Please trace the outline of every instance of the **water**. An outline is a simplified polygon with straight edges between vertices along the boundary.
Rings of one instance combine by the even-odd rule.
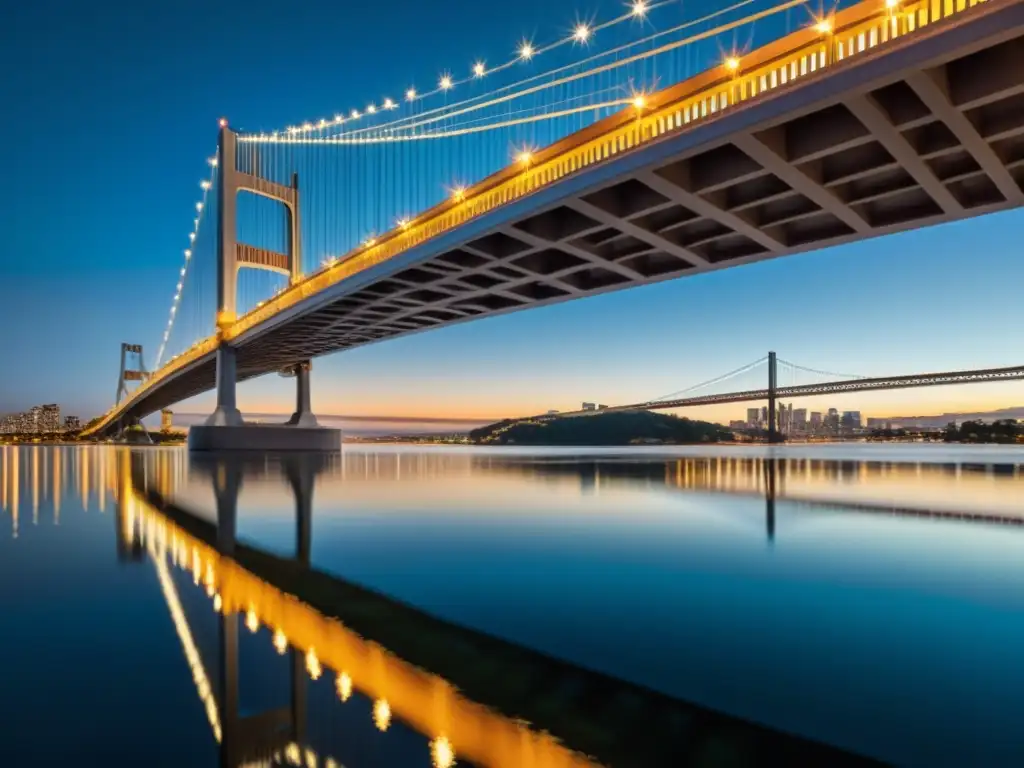
[[[770,756],[788,756],[789,764],[840,765],[845,753],[904,766],[1024,765],[1024,660],[1024,450],[1004,448],[909,445],[817,445],[780,448],[539,450],[360,446],[330,460],[193,461],[180,449],[0,447],[0,508],[11,535],[0,537],[0,597],[5,614],[0,635],[0,713],[10,765],[45,765],[71,761],[161,765],[282,764],[372,766],[772,764]]]

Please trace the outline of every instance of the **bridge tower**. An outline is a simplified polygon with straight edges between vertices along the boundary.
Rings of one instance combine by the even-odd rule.
[[[126,382],[133,381],[142,382],[149,376],[143,358],[143,349],[142,345],[137,344],[121,343],[120,369],[115,404],[119,404],[123,397],[127,397],[129,393]]]
[[[201,427],[189,431],[189,446],[193,450],[269,449],[336,450],[340,447],[340,431],[319,428],[310,408],[309,382],[310,360],[301,361],[291,369],[297,380],[297,411],[286,425],[245,425],[237,407],[236,390],[238,375],[237,350],[224,337],[224,332],[235,322],[237,315],[237,280],[239,268],[250,268],[286,274],[293,285],[301,278],[301,238],[298,175],[292,172],[289,186],[262,176],[257,155],[250,157],[245,170],[241,169],[238,136],[223,120],[219,136],[217,160],[219,171],[216,261],[217,265],[217,298],[216,323],[220,339],[216,354],[216,408]],[[286,254],[238,241],[237,201],[240,191],[255,194],[281,203],[284,208],[287,237]]]
[[[237,134],[225,123],[221,124],[217,156],[219,172],[217,232],[217,299],[216,324],[220,334],[235,321],[237,314],[237,279],[239,269],[244,267],[284,273],[293,284],[300,278],[301,253],[300,240],[298,176],[293,172],[290,186],[285,186],[255,174],[239,171]],[[237,237],[237,194],[244,191],[263,196],[279,202],[285,207],[288,238],[288,248],[285,254],[238,242]],[[240,426],[243,422],[236,403],[237,365],[235,348],[222,341],[217,349],[216,368],[216,408],[205,424],[211,426]]]
[[[770,351],[768,355],[768,443],[776,443],[780,441],[777,420],[777,405],[776,401],[777,381],[777,360],[775,351]]]

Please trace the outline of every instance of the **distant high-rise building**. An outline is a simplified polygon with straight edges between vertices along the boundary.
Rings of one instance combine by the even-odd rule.
[[[841,424],[844,428],[857,429],[861,427],[861,413],[858,411],[846,411],[842,413]]]
[[[761,408],[760,421],[761,425],[767,425],[769,419],[768,416],[768,410],[766,406]]]
[[[72,415],[67,415],[64,420],[64,431],[77,431],[81,429],[81,423],[79,417]]]
[[[824,420],[824,426],[829,429],[838,429],[840,425],[840,417],[836,408],[829,408]]]
[[[809,423],[812,430],[818,430],[822,427],[823,423],[822,413],[818,412],[811,412],[810,417],[810,421]]]
[[[755,407],[747,409],[747,425],[751,427],[757,427],[760,423],[760,409]]]
[[[581,410],[586,411],[591,411],[596,410],[596,404],[592,402],[583,402]]]
[[[746,428],[749,423],[741,420],[731,420],[729,423],[729,429],[740,430]]]
[[[807,429],[807,410],[803,408],[793,410],[793,419],[792,424],[794,429],[799,431]]]
[[[41,433],[52,433],[59,432],[61,427],[60,408],[58,404],[47,404],[39,407],[39,422],[38,431]]]

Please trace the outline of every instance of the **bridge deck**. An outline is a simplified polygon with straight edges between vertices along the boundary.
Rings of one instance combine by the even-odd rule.
[[[468,191],[465,198],[418,218],[408,233],[393,233],[373,247],[324,270],[239,320],[224,336],[239,348],[239,376],[248,378],[327,353],[445,325],[975,216],[1024,204],[1024,1],[1006,0],[903,3],[901,14],[892,17],[881,1],[867,0],[837,15],[833,35],[806,29],[746,56],[735,74],[721,67],[654,95],[644,116],[624,112],[546,149],[534,167],[517,175],[508,170]],[[159,373],[123,410],[139,415],[213,387],[213,340],[206,341]]]

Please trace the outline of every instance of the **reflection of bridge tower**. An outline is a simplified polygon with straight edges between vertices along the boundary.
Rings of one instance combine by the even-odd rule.
[[[121,450],[117,457],[117,466],[116,482],[112,483],[115,497],[115,537],[118,562],[142,562],[145,557],[145,551],[140,538],[136,534],[137,520],[130,506],[133,502],[132,472],[141,472],[142,464],[140,456],[131,454],[126,450]]]
[[[239,664],[238,655],[239,615],[226,609],[219,616],[220,660],[220,689],[219,704],[223,735],[220,764],[224,768],[233,768],[269,758],[291,744],[305,742],[306,706],[306,679],[303,654],[293,647],[288,650],[289,658],[291,700],[289,706],[246,716],[239,715]],[[237,538],[238,500],[246,467],[245,457],[223,457],[199,466],[212,478],[217,511],[217,549],[222,555],[233,556]],[[326,465],[314,455],[286,455],[282,461],[282,468],[292,487],[296,501],[296,560],[308,566],[310,560],[312,503],[315,475]],[[262,456],[257,464],[265,466]]]
[[[219,655],[220,669],[218,706],[222,732],[220,764],[223,768],[234,768],[268,760],[276,753],[280,754],[292,743],[301,744],[305,742],[306,720],[306,677],[303,655],[295,648],[289,648],[290,690],[290,701],[289,705],[249,715],[241,715],[239,703],[239,615],[225,611],[219,614]]]

